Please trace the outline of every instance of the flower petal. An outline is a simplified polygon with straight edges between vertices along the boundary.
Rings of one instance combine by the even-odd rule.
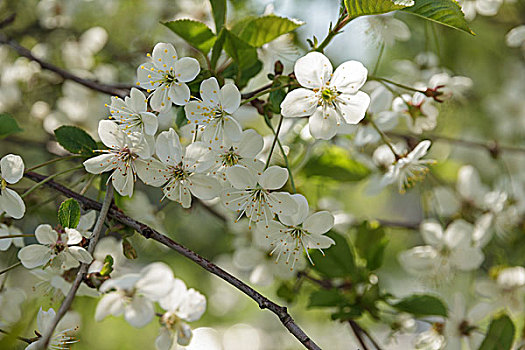
[[[110,293],[105,295],[104,295],[98,303],[95,312],[95,321],[99,322],[103,320],[103,319],[111,314],[117,315],[123,311],[123,306],[120,293]]]
[[[82,236],[79,231],[75,230],[77,229],[65,228],[65,230],[67,237],[67,243],[68,245],[72,245],[79,244],[82,240]]]
[[[221,88],[219,96],[220,100],[223,110],[230,114],[234,113],[239,107],[241,99],[241,95],[237,87],[233,84],[226,84]]]
[[[35,245],[30,245],[23,248],[18,252],[18,257],[22,263],[25,268],[31,269],[46,264],[51,258],[51,252],[49,247],[37,244],[33,244]]]
[[[263,174],[259,177],[258,181],[261,186],[265,189],[274,190],[279,189],[284,186],[287,181],[289,176],[288,171],[284,168],[277,166],[271,166],[265,170]]]
[[[420,231],[423,239],[425,243],[439,248],[443,246],[443,229],[441,225],[434,220],[427,220],[422,222],[420,227]]]
[[[82,263],[88,264],[92,262],[94,260],[93,259],[90,253],[85,249],[81,247],[75,246],[71,247],[68,248],[68,249],[75,259]]]
[[[201,82],[200,88],[200,92],[201,98],[206,105],[211,107],[212,106],[217,106],[220,101],[220,90],[219,85],[216,78],[212,77]]]
[[[154,111],[163,112],[167,110],[171,107],[171,102],[168,98],[168,92],[170,89],[165,83],[151,93],[150,97],[150,106]],[[179,83],[182,84],[184,83]]]
[[[152,54],[152,58],[154,65],[158,67],[162,70],[168,71],[175,68],[175,64],[177,59],[177,53],[175,49],[172,44],[166,43],[157,43],[154,48]],[[166,67],[163,66],[166,65]]]
[[[153,135],[157,132],[158,126],[158,119],[156,115],[152,113],[148,112],[141,112],[140,115],[143,123],[144,131],[147,135]]]
[[[348,94],[344,93],[338,96],[335,103],[339,110],[344,120],[349,124],[356,124],[360,122],[365,116],[366,111],[370,103],[370,99],[369,95],[359,90],[356,94]]]
[[[368,75],[368,71],[362,63],[358,61],[351,60],[343,63],[337,67],[330,82],[330,85],[335,87],[337,91],[342,92],[348,94],[354,94],[363,86],[366,81]]]
[[[189,188],[192,194],[199,199],[208,200],[215,198],[218,195],[222,188],[220,184],[216,178],[207,175],[201,174],[195,174],[191,176],[190,181]]]
[[[8,183],[13,184],[17,182],[22,178],[24,170],[24,164],[22,158],[17,155],[9,154],[5,156],[0,160],[0,176]]]
[[[175,76],[179,82],[188,82],[192,81],[196,78],[200,71],[200,67],[199,63],[196,59],[189,57],[184,57],[177,61],[174,65],[175,72]]]
[[[297,212],[293,215],[279,215],[279,220],[284,224],[290,226],[296,226],[302,224],[308,215],[309,211],[309,206],[307,200],[303,195],[299,194],[292,194],[292,198],[296,201],[298,208]]]
[[[113,185],[115,189],[119,194],[123,196],[127,196],[131,197],[133,193],[134,181],[134,175],[131,170],[131,168],[127,168],[123,165],[114,171],[111,177]]]
[[[128,106],[131,107],[134,112],[138,113],[147,111],[147,101],[145,95],[139,90],[135,88],[132,88],[130,92],[130,96],[127,102]]]
[[[0,212],[4,211],[10,216],[15,219],[19,219],[23,217],[25,213],[25,205],[23,200],[17,192],[8,188],[4,188],[6,189],[1,190],[0,199]]]
[[[171,102],[169,102],[169,99],[175,104],[180,106],[185,105],[189,102],[190,98],[190,90],[188,86],[183,82],[180,83],[173,83],[168,90],[168,98],[169,96],[168,102],[164,102],[170,104],[171,106]]]
[[[100,120],[98,127],[98,134],[102,142],[109,148],[115,149],[120,148],[125,145],[125,135],[119,128],[117,124],[109,120]]]
[[[248,189],[254,189],[257,183],[257,179],[254,173],[248,169],[238,165],[234,166],[226,169],[225,172],[227,178],[231,185],[237,189],[241,190]]]
[[[321,211],[315,213],[311,215],[304,221],[303,225],[303,229],[310,233],[317,234],[323,234],[329,231],[333,227],[334,223],[334,216],[330,212],[326,211]]]
[[[283,101],[280,106],[281,108],[281,113],[283,117],[298,117],[311,116],[316,110],[318,103],[318,99],[313,91],[303,88],[298,88],[288,93]]]
[[[157,138],[156,145],[156,153],[160,160],[165,164],[172,165],[176,165],[182,161],[182,146],[181,146],[178,134],[170,127],[169,131],[165,131],[161,132]]]
[[[158,262],[156,263],[152,263],[142,269],[141,274],[142,276],[135,286],[138,291],[152,301],[157,301],[168,294],[172,286],[173,280],[174,280],[173,273],[170,267],[163,263]]]
[[[309,119],[309,128],[310,132],[314,138],[327,140],[331,138],[336,135],[337,119],[335,110],[330,108],[326,108],[324,112],[322,107],[318,107],[316,111]]]
[[[112,170],[117,167],[116,156],[113,154],[103,154],[98,156],[90,158],[83,163],[84,167],[85,167],[86,171],[92,174],[99,174],[107,171]]]
[[[40,244],[49,245],[55,244],[58,239],[58,235],[56,231],[52,229],[51,225],[46,224],[42,224],[37,227],[35,231],[35,235],[37,240]]]
[[[332,65],[327,57],[321,53],[317,52],[311,52],[297,60],[294,67],[294,71],[297,79],[301,86],[308,88],[320,88],[327,82],[329,82],[333,70]]]
[[[168,168],[161,162],[153,158],[148,160],[139,160],[135,161],[136,172],[138,176],[145,184],[150,186],[159,187],[165,184],[168,180]]]
[[[242,132],[242,136],[237,146],[239,155],[244,158],[254,158],[260,153],[264,146],[264,141],[262,136],[252,129],[249,129]]]

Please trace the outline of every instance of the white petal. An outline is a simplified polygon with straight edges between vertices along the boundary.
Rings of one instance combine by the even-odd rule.
[[[474,229],[473,225],[463,220],[459,219],[454,221],[448,225],[444,233],[443,241],[449,248],[453,248],[465,245],[469,245],[471,240],[472,233]]]
[[[241,141],[240,140],[242,136],[242,128],[235,118],[231,117],[233,116],[227,116],[229,117],[224,117],[224,122],[223,126],[225,135],[232,141],[235,142]],[[223,140],[219,140],[217,141],[221,141]]]
[[[147,111],[147,104],[145,95],[139,90],[135,88],[132,88],[130,92],[130,97],[128,101],[129,106],[133,109],[132,110],[138,113]]]
[[[301,86],[309,88],[319,88],[329,81],[332,73],[332,65],[326,56],[318,52],[311,52],[297,60],[294,67],[294,71],[297,79]]]
[[[143,297],[135,296],[132,301],[130,305],[127,305],[124,311],[124,317],[127,322],[132,326],[136,328],[141,328],[145,326],[152,321],[154,315],[154,311],[152,302]]]
[[[423,239],[425,243],[437,247],[442,247],[444,243],[443,240],[443,229],[441,225],[437,222],[433,220],[426,220],[421,224],[420,229],[421,234]]]
[[[148,160],[139,160],[135,161],[136,171],[138,176],[145,184],[150,186],[159,187],[165,184],[168,180],[168,170],[166,166],[161,162],[153,158]]]
[[[113,154],[103,154],[98,156],[91,158],[83,162],[84,168],[85,166],[86,171],[92,174],[99,174],[107,171],[112,170],[117,167],[116,156]]]
[[[185,295],[185,297],[178,310],[179,317],[189,322],[194,322],[201,318],[206,309],[206,298],[202,294],[198,292],[193,289],[189,289]]]
[[[296,201],[298,208],[297,212],[293,215],[279,215],[279,220],[284,224],[290,226],[296,226],[304,222],[309,212],[309,208],[307,200],[303,195],[299,194],[292,194],[292,198]]]
[[[370,99],[369,95],[359,90],[356,94],[348,94],[344,93],[337,97],[336,102],[335,102],[344,120],[349,124],[356,124],[360,122],[365,116],[366,111],[370,103]]]
[[[168,91],[168,96],[174,104],[182,106],[182,105],[186,105],[189,102],[190,98],[190,90],[188,86],[184,83],[183,82],[179,83],[173,83],[170,87]],[[169,102],[164,102],[170,105],[172,103],[168,101]]]
[[[157,132],[158,126],[158,120],[156,115],[152,113],[148,112],[141,112],[140,115],[143,123],[144,131],[147,135],[153,135]]]
[[[326,249],[335,244],[335,241],[329,237],[326,236],[322,234],[312,234],[304,237],[304,240],[308,249]]]
[[[93,259],[90,253],[85,249],[81,247],[75,246],[67,248],[70,252],[74,257],[74,258],[82,263],[88,264],[92,262]]]
[[[17,155],[9,154],[5,156],[0,160],[0,177],[4,179],[7,183],[13,184],[17,182],[22,178],[24,170],[24,164],[22,158]]]
[[[431,246],[418,246],[403,252],[399,256],[399,261],[404,269],[408,272],[414,274],[424,274],[428,273],[432,271],[438,266],[439,255],[437,251]]]
[[[4,211],[10,216],[15,219],[19,219],[23,217],[25,212],[25,205],[22,199],[18,193],[8,188],[4,188],[6,189],[1,190],[0,199],[0,212]]]
[[[241,95],[237,87],[233,84],[226,84],[221,88],[219,96],[223,110],[230,114],[234,113],[239,107],[241,99]]]
[[[176,165],[182,161],[182,147],[178,136],[176,132],[170,127],[169,131],[165,131],[161,132],[157,138],[156,145],[156,153],[159,158],[163,163],[171,165]]]
[[[310,132],[314,138],[327,140],[331,138],[336,135],[337,119],[335,110],[330,108],[326,108],[324,113],[322,107],[318,107],[316,111],[309,119],[309,128]]]
[[[192,81],[196,78],[200,71],[200,67],[199,63],[196,59],[189,57],[184,57],[180,59],[175,63],[175,76],[179,82],[188,82]]]
[[[426,155],[431,144],[431,141],[427,140],[423,140],[409,153],[408,157],[412,159],[419,159]]]
[[[127,196],[131,197],[133,193],[134,181],[134,175],[130,168],[126,168],[122,166],[114,170],[112,177],[112,182],[115,189],[119,194],[123,196]]]
[[[182,346],[185,346],[189,344],[191,340],[192,336],[192,332],[190,326],[183,322],[181,322],[179,331],[177,333],[177,343]]]
[[[44,265],[50,260],[51,256],[51,252],[49,247],[37,244],[33,244],[35,245],[30,245],[23,248],[18,252],[18,257],[22,263],[24,267],[29,269]]]
[[[315,111],[317,107],[318,103],[318,99],[313,91],[303,88],[298,88],[288,93],[283,101],[280,106],[281,108],[281,112],[283,117],[301,117],[308,116],[312,115]]]
[[[55,244],[58,239],[58,235],[56,231],[52,229],[51,225],[46,224],[42,224],[37,227],[35,231],[35,235],[37,240],[40,244],[49,245]]]
[[[183,301],[187,292],[187,288],[185,284],[182,280],[176,278],[172,281],[172,285],[169,293],[159,300],[159,304],[164,310],[173,312],[177,310]]]
[[[329,231],[333,227],[334,223],[334,216],[330,212],[326,211],[321,211],[313,214],[306,219],[303,224],[303,228],[308,232],[316,234],[323,234]]]
[[[10,247],[13,240],[12,238],[2,238],[9,235],[10,235],[10,233],[6,225],[2,224],[0,224],[0,251],[5,251]]]
[[[243,131],[241,139],[237,146],[238,148],[239,155],[244,158],[255,158],[261,151],[263,149],[264,143],[263,137],[254,130],[251,129]]]
[[[47,309],[49,310],[44,312],[41,306],[40,309],[37,315],[37,327],[40,332],[45,333],[49,328],[51,326],[53,321],[56,316],[56,312],[51,308]]]
[[[265,189],[274,190],[279,189],[284,186],[288,179],[288,171],[284,168],[277,166],[271,166],[265,170],[263,174],[259,177],[258,181],[261,186]]]
[[[95,223],[96,217],[96,211],[94,210],[90,210],[90,211],[80,217],[79,224],[77,225],[77,229],[83,232],[87,231],[92,228]]]
[[[206,105],[211,106],[217,106],[220,101],[220,90],[219,85],[216,78],[212,77],[205,80],[201,82],[200,88],[200,92],[201,98]]]
[[[103,296],[101,300],[98,303],[95,312],[95,321],[100,322],[106,317],[111,314],[116,315],[120,314],[123,310],[122,306],[123,306],[121,298],[123,297],[118,293],[110,293]]]
[[[150,264],[141,271],[142,278],[136,283],[136,288],[149,299],[153,301],[157,301],[169,293],[171,287],[174,279],[172,270],[164,263],[157,262]]]
[[[465,247],[467,248],[457,249],[453,250],[450,257],[451,262],[459,269],[464,271],[468,271],[476,269],[481,265],[484,259],[484,255],[481,249],[473,247]]]
[[[155,341],[155,346],[157,350],[168,350],[172,347],[173,343],[174,334],[171,331],[164,327],[161,327],[158,335]]]
[[[366,81],[368,73],[367,69],[361,62],[355,61],[348,61],[343,63],[336,69],[330,82],[330,85],[336,88],[338,92],[341,92],[347,94],[354,94],[363,86]]]
[[[119,128],[117,124],[109,120],[100,120],[98,127],[98,133],[101,140],[108,148],[116,149],[121,147],[125,145],[125,141],[124,134]]]
[[[225,173],[228,180],[232,186],[239,190],[246,189],[254,189],[257,183],[257,179],[254,173],[247,168],[237,165],[226,169]]]
[[[167,110],[171,107],[171,102],[168,98],[168,93],[170,89],[165,83],[151,93],[150,97],[150,105],[152,109],[159,112],[163,112]],[[179,83],[182,84],[184,83]]]
[[[268,195],[271,201],[272,209],[271,207],[272,212],[278,215],[289,215],[287,216],[293,215],[297,212],[298,208],[297,202],[293,198],[289,193],[285,192],[273,192]]]
[[[166,43],[157,43],[154,48],[152,54],[152,60],[154,64],[162,70],[168,71],[175,68],[175,63],[177,59],[177,53],[175,49],[172,44]],[[165,63],[166,67],[163,66]]]
[[[215,198],[218,195],[222,188],[219,182],[213,177],[202,174],[195,174],[191,176],[189,188],[192,194],[199,199],[208,200]]]

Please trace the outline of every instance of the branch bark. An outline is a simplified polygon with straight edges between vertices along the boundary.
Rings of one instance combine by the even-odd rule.
[[[243,282],[203,257],[150,227],[132,218],[127,216],[117,208],[110,207],[107,216],[133,229],[139,234],[148,239],[152,239],[166,246],[192,261],[211,273],[217,276],[230,284],[245,294],[256,302],[261,309],[268,309],[278,317],[281,322],[296,339],[300,341],[306,349],[317,350],[321,349],[295,322],[288,312],[286,307],[278,305]],[[45,183],[46,186],[55,190],[61,193],[67,197],[75,199],[87,210],[91,209],[99,211],[102,209],[102,204],[89,198],[83,196],[52,180]],[[33,181],[39,182],[47,178],[46,176],[33,172],[26,172],[23,176]]]

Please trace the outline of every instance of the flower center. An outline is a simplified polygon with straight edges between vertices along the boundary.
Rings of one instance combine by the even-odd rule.
[[[118,159],[125,163],[128,163],[138,158],[138,155],[133,152],[126,146],[125,146],[118,151]]]
[[[222,159],[222,165],[226,167],[230,167],[235,165],[242,159],[239,155],[234,152],[233,147],[231,147],[227,152],[220,155],[221,161]]]
[[[324,87],[320,92],[320,97],[319,104],[321,105],[332,104],[335,99],[341,94],[334,88]]]
[[[476,326],[470,325],[468,321],[467,320],[463,320],[458,326],[459,334],[463,336],[470,336],[471,332],[477,328]]]
[[[180,322],[180,318],[174,313],[169,312],[165,312],[161,318],[161,323],[167,328],[171,330],[175,330],[176,329],[179,322]]]
[[[172,176],[175,180],[179,180],[181,181],[187,178],[188,174],[189,175],[183,168],[182,161],[178,166],[174,167],[170,167],[171,172]]]

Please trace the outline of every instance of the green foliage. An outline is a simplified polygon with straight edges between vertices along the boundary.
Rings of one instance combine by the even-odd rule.
[[[79,222],[81,214],[80,207],[79,203],[75,200],[70,198],[64,201],[60,206],[58,212],[58,219],[61,226],[65,228],[76,228]]]
[[[471,30],[459,5],[455,0],[416,0],[414,6],[403,9],[405,11],[432,21],[466,32],[473,35],[475,33]]]
[[[91,155],[96,148],[97,150],[97,145],[93,138],[83,130],[77,127],[73,126],[62,126],[54,131],[56,138],[58,142],[63,148],[72,153],[77,154]]]
[[[223,28],[218,32],[217,37],[214,44],[212,48],[212,52],[210,62],[212,70],[213,69],[215,69],[218,60],[222,52],[223,47],[226,40],[226,34],[227,30]]]
[[[273,15],[266,15],[268,16],[256,17],[251,17],[239,22],[233,27],[232,32],[236,34],[239,38],[254,47],[260,47],[284,34],[291,32],[303,24],[304,23],[286,18]]]
[[[100,272],[100,275],[103,276],[109,276],[112,271],[113,271],[113,267],[114,261],[111,255],[106,255],[103,266]]]
[[[389,12],[407,7],[403,5],[395,5],[392,0],[345,0],[344,2],[348,13],[351,18],[355,18],[361,16],[367,15],[380,14]]]
[[[355,247],[360,257],[366,260],[366,268],[372,271],[379,268],[383,262],[384,251],[388,242],[384,229],[378,225],[374,226],[370,223],[365,221],[357,227],[357,231],[355,243]]]
[[[277,296],[284,300],[288,303],[290,303],[294,302],[296,298],[298,293],[294,290],[293,285],[289,284],[291,283],[284,282],[282,283],[281,283],[276,292]]]
[[[235,72],[236,78],[236,82],[239,88],[244,87],[250,79],[258,73],[262,68],[262,64],[258,59],[256,48],[245,42],[232,33],[224,29],[223,29],[226,39],[224,45],[224,49],[236,64],[232,67],[232,71]],[[225,71],[225,78],[227,75]]]
[[[216,33],[219,33],[224,26],[225,20],[226,22],[227,1],[225,0],[210,0],[210,2],[212,6],[212,11],[216,29]]]
[[[515,327],[512,321],[506,314],[502,314],[491,321],[488,331],[479,349],[480,350],[507,350],[511,349],[514,340],[515,332]]]
[[[326,235],[334,240],[336,244],[327,249],[324,256],[322,253],[317,250],[310,252],[311,257],[314,263],[313,269],[325,276],[331,278],[341,277],[344,278],[353,278],[356,273],[355,258],[351,248],[346,238],[336,232],[330,231]]]
[[[359,181],[369,176],[370,170],[360,163],[350,158],[350,154],[343,148],[336,146],[327,146],[320,156],[312,157],[307,163],[303,169],[303,173],[308,177],[319,177],[328,178],[336,181],[345,182]]]
[[[19,126],[16,120],[8,114],[2,113],[4,114],[0,114],[0,139],[1,139],[15,133],[23,131]]]
[[[446,317],[448,313],[446,307],[442,301],[436,297],[429,295],[417,295],[415,294],[410,296],[403,299],[397,303],[392,305],[395,308],[401,311],[405,312],[410,313],[416,316],[422,316],[435,315],[442,316]]]
[[[307,307],[330,307],[335,306],[344,305],[346,300],[343,295],[339,292],[339,290],[334,288],[329,290],[324,289],[318,290],[310,294],[309,302]]]
[[[181,37],[192,46],[206,55],[214,45],[216,37],[212,31],[204,23],[188,19],[183,19],[161,23]]]

